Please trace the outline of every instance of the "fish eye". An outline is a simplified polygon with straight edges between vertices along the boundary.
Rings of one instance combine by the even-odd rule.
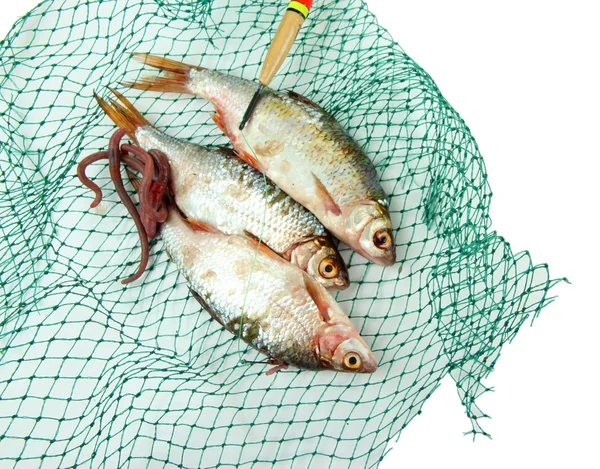
[[[339,270],[334,259],[329,257],[322,260],[319,265],[319,274],[325,278],[333,278],[337,276],[339,272]]]
[[[390,247],[392,243],[392,236],[388,229],[383,229],[376,232],[373,238],[373,243],[374,241],[375,246],[381,249],[386,249]]]
[[[348,352],[344,357],[344,365],[347,369],[354,370],[358,369],[362,365],[362,361],[360,356],[358,353],[354,352]]]

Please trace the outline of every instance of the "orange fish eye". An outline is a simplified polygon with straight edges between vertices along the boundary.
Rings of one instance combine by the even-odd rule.
[[[354,370],[359,369],[362,363],[362,362],[361,358],[359,354],[355,352],[348,352],[344,357],[344,365],[347,369]]]
[[[327,257],[322,260],[319,265],[319,274],[323,277],[328,279],[333,278],[337,276],[339,272],[338,266],[333,258]]]
[[[383,229],[376,232],[373,238],[373,243],[374,241],[375,246],[381,249],[386,249],[390,247],[392,243],[392,236],[388,229]]]

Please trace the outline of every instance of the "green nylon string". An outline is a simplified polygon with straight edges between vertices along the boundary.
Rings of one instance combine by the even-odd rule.
[[[240,337],[226,331],[199,307],[159,242],[152,242],[149,269],[140,280],[124,287],[120,281],[139,264],[138,234],[113,189],[106,166],[92,165],[87,174],[105,190],[102,205],[90,210],[91,195],[76,178],[76,165],[84,156],[103,149],[114,128],[93,100],[93,91],[135,80],[148,70],[130,58],[133,52],[150,53],[252,79],[258,76],[262,60],[286,6],[277,0],[45,0],[16,24],[0,47],[0,467],[239,468],[376,468],[392,439],[398,437],[446,376],[454,381],[467,416],[456,429],[484,435],[485,411],[478,406],[479,397],[490,389],[492,371],[504,345],[553,298],[550,290],[555,284],[545,264],[534,264],[527,252],[513,252],[508,242],[493,229],[489,213],[492,195],[480,150],[464,121],[442,95],[431,77],[394,42],[361,0],[316,2],[272,87],[300,93],[327,109],[364,149],[374,163],[389,199],[399,264],[389,268],[378,267],[346,248],[341,249],[353,284],[335,297],[376,355],[380,368],[372,375],[300,371],[292,368],[266,377],[262,366],[242,366]],[[211,120],[212,104],[191,96],[128,90],[125,95],[161,130],[174,137],[209,146],[230,144]]]

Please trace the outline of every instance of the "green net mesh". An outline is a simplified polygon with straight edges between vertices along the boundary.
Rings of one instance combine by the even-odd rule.
[[[377,356],[381,368],[371,376],[289,370],[266,378],[265,367],[240,365],[240,357],[261,358],[212,321],[193,298],[157,240],[153,245],[149,271],[142,280],[126,287],[115,281],[133,272],[140,256],[134,226],[110,185],[107,168],[97,164],[90,173],[104,188],[105,200],[96,210],[90,210],[91,193],[80,185],[74,168],[81,157],[104,148],[113,127],[93,102],[92,92],[140,75],[142,66],[131,60],[131,52],[149,52],[254,79],[285,5],[280,1],[200,0],[47,0],[18,22],[0,46],[0,214],[1,218],[0,405],[0,466],[8,468],[43,462],[45,467],[334,467],[377,467],[390,440],[408,424],[447,373],[453,378],[475,433],[483,433],[476,398],[489,389],[482,383],[494,366],[501,349],[550,299],[547,292],[554,284],[545,265],[534,266],[526,252],[513,254],[507,242],[490,229],[489,207],[491,195],[482,158],[468,128],[427,75],[386,33],[361,1],[322,0],[316,3],[273,87],[292,88],[324,106],[363,145],[377,167],[390,200],[401,268],[380,268],[341,247],[354,284],[336,296]],[[210,105],[199,98],[130,91],[126,93],[155,125],[173,136],[208,145],[228,143],[209,118]]]

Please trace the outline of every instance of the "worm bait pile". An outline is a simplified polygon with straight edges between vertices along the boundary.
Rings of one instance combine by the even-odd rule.
[[[170,170],[167,158],[160,150],[151,150],[147,152],[137,146],[129,144],[120,144],[126,133],[125,129],[119,129],[114,133],[109,142],[108,150],[95,153],[86,157],[79,163],[77,173],[80,180],[83,184],[95,193],[95,198],[89,207],[94,208],[101,202],[103,194],[99,186],[89,179],[86,175],[86,169],[90,164],[102,160],[108,160],[109,164],[110,176],[116,191],[135,223],[140,240],[142,253],[139,267],[136,273],[126,279],[121,280],[124,285],[139,279],[146,269],[149,257],[149,239],[156,236],[158,224],[164,222],[168,215],[164,198],[166,193]],[[124,186],[121,174],[121,163],[143,175],[138,191],[140,208],[139,213]]]

